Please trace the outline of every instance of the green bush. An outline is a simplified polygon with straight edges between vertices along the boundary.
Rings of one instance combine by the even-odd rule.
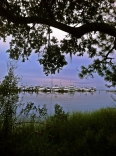
[[[62,107],[57,104],[55,106],[55,114],[44,119],[41,123],[40,120],[32,122],[30,117],[30,122],[22,121],[22,124],[16,126],[12,132],[8,141],[6,143],[2,135],[2,129],[0,129],[0,149],[3,154],[6,148],[7,148],[9,152],[13,155],[20,156],[33,156],[31,155],[52,156],[50,155],[57,156],[62,155],[67,156],[71,155],[92,156],[103,156],[103,155],[107,156],[112,155],[112,156],[116,154],[115,150],[116,148],[116,108],[112,109],[108,108],[92,112],[74,112],[71,114],[64,112]]]

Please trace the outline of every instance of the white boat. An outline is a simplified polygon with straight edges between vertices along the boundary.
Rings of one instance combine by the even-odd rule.
[[[67,91],[65,92],[69,91],[68,85],[67,87],[66,85],[63,89],[63,91]]]
[[[86,87],[87,88],[83,88],[83,89],[85,92],[89,92],[90,90],[90,89]]]
[[[92,91],[96,91],[96,88],[95,87],[91,87],[90,90],[90,91],[94,92]]]
[[[39,89],[39,91],[44,91],[46,88],[42,86],[40,86]]]
[[[50,87],[46,87],[46,91],[49,92],[51,91],[51,88]]]
[[[93,92],[96,90],[92,89],[89,91]]]
[[[74,92],[75,90],[75,89],[74,85],[69,85],[68,88],[69,93],[70,92]]]
[[[60,87],[58,85],[54,85],[56,86],[52,87],[52,91],[58,92],[59,90],[60,92]]]

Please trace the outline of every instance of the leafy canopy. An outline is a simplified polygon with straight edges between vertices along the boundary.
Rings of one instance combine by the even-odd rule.
[[[23,62],[24,61],[29,58],[33,49],[38,55],[38,60],[43,67],[43,69],[46,75],[55,73],[57,71],[61,70],[67,63],[65,59],[65,54],[83,56],[86,52],[90,58],[93,58],[93,63],[86,67],[82,66],[79,75],[81,78],[91,76],[93,77],[93,73],[97,72],[101,76],[107,81],[111,82],[114,87],[116,84],[116,66],[115,61],[113,55],[116,49],[116,5],[115,0],[51,0],[0,0],[0,37],[5,41],[7,36],[11,36],[12,38],[10,43],[10,47],[7,51],[10,57],[17,60],[21,58]],[[52,27],[56,28],[63,31],[67,33],[63,40],[59,41],[56,37],[51,37]]]

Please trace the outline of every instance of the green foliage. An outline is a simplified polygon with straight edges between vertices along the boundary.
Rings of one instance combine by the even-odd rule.
[[[31,117],[31,121],[34,122],[41,120],[40,121],[40,122],[46,119],[47,115],[47,110],[46,105],[43,105],[42,109],[41,107],[40,109],[40,104],[38,107],[33,104],[35,103],[29,102],[27,104],[26,102],[26,107],[21,110],[19,116],[20,117],[21,116],[20,120],[21,119],[22,121],[22,118],[27,120],[29,118],[30,119]],[[19,122],[19,119],[18,120]]]
[[[6,155],[13,155],[11,149],[10,151],[10,146],[13,142],[12,141],[12,135],[15,135],[16,131],[15,131],[17,127],[21,127],[17,125],[20,125],[22,120],[22,119],[28,121],[28,119],[33,123],[31,128],[35,127],[34,126],[34,123],[38,122],[40,123],[44,121],[42,120],[45,120],[47,116],[47,109],[45,104],[41,109],[40,106],[37,107],[32,103],[31,102],[26,104],[26,107],[21,110],[19,114],[18,115],[17,108],[24,105],[20,102],[18,90],[18,83],[20,79],[18,76],[16,76],[14,72],[17,67],[15,63],[16,62],[9,61],[7,65],[8,65],[8,75],[4,77],[4,78],[0,85],[0,151],[2,151],[1,155],[4,155],[4,151]],[[27,127],[24,131],[24,132],[28,132],[28,128]],[[19,141],[21,139],[20,137]],[[29,129],[30,131],[30,128]],[[4,148],[1,148],[2,147]]]
[[[115,86],[116,84],[115,75],[116,77],[116,66],[114,61],[114,57],[112,56],[116,49],[116,11],[116,6],[114,0],[73,0],[53,0],[49,1],[45,0],[34,0],[30,1],[26,0],[12,0],[6,1],[0,0],[0,38],[6,41],[7,36],[11,36],[10,47],[7,51],[10,57],[17,60],[21,58],[23,62],[28,59],[32,52],[33,51],[38,54],[39,58],[38,59],[39,63],[43,66],[43,70],[46,75],[51,74],[55,74],[56,70],[58,73],[67,63],[65,59],[65,54],[70,54],[71,58],[73,55],[82,56],[86,53],[88,54],[89,58],[93,59],[93,63],[86,67],[81,70],[79,75],[81,78],[91,76],[93,77],[93,73],[96,72],[101,76],[107,81],[111,82],[111,85]],[[58,42],[55,37],[51,38],[52,27],[59,29],[67,33],[63,40]]]
[[[48,45],[50,46],[44,48],[42,58],[39,59],[40,64],[44,65],[43,66],[43,71],[44,71],[46,75],[51,74],[55,74],[56,70],[59,74],[59,72],[62,68],[62,67],[68,63],[65,61],[65,57],[64,55],[60,53],[60,47],[56,44],[58,43],[57,39],[53,37],[51,40],[52,45]]]
[[[92,112],[74,112],[71,114],[67,116],[67,120],[62,120],[58,118],[59,115],[59,117],[64,114],[66,115],[66,114],[61,107],[57,104],[56,104],[54,108],[55,109],[55,113],[54,115],[47,118],[41,125],[39,121],[36,123],[31,121],[31,117],[30,119],[30,123],[23,123],[19,126],[15,127],[14,131],[10,134],[10,138],[7,142],[7,145],[6,143],[3,139],[2,131],[0,128],[0,150],[2,155],[6,154],[8,155],[9,153],[13,155],[20,156],[26,155],[29,156],[34,155],[49,156],[54,155],[52,156],[66,155],[64,156],[75,155],[86,155],[88,156],[93,155],[98,156],[107,155],[111,155],[115,156],[116,152],[115,153],[116,143],[115,145],[116,139],[116,133],[115,135],[116,127],[116,109],[114,108],[107,108],[99,110]],[[0,123],[0,127],[2,126]],[[5,150],[6,148],[7,146],[7,150]]]
[[[4,78],[0,85],[0,109],[1,107],[0,112],[0,118],[1,118],[4,120],[2,121],[3,125],[3,135],[7,140],[8,138],[8,136],[11,132],[14,126],[14,124],[16,120],[16,115],[17,103],[19,99],[18,91],[18,87],[19,77],[17,76],[15,76],[14,71],[16,68],[16,64],[14,62],[10,61],[7,63],[8,67],[8,75],[4,77]]]
[[[57,122],[61,121],[62,122],[67,120],[69,114],[68,113],[64,113],[66,112],[62,110],[64,109],[60,106],[61,105],[55,104],[54,109],[55,109],[55,113],[53,117],[53,120],[56,120]]]

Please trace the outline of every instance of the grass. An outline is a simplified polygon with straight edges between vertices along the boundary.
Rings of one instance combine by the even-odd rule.
[[[0,126],[0,151],[2,155],[23,156],[61,156],[59,155],[68,156],[72,155],[79,156],[111,156],[116,155],[116,109],[107,108],[98,110],[93,112],[74,112],[70,114],[64,112],[61,107],[57,105],[55,113],[53,116],[49,116],[44,122],[40,123],[36,123],[32,122],[28,124],[29,123],[23,123],[19,126],[15,126],[12,132],[8,137],[7,140],[4,138],[2,130],[2,123]]]

